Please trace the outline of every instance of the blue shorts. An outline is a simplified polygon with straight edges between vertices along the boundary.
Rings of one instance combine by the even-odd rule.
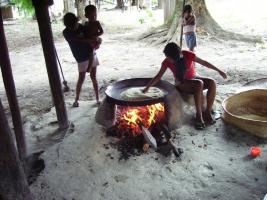
[[[185,38],[186,44],[189,49],[192,49],[197,46],[196,37],[196,33],[194,32],[186,34],[185,33]]]

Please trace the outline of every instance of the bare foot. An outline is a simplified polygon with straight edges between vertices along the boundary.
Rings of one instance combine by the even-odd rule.
[[[79,105],[78,101],[75,101],[72,106],[72,107],[77,108],[75,107],[79,107]]]
[[[205,127],[205,123],[202,118],[203,117],[196,117],[195,120],[195,127],[197,130],[201,130],[205,129],[206,125]]]
[[[204,121],[202,120],[195,119],[195,128],[198,130],[202,130],[206,128]]]
[[[206,124],[212,125],[216,123],[216,122],[213,117],[211,113],[212,112],[206,111],[202,113],[203,118]]]

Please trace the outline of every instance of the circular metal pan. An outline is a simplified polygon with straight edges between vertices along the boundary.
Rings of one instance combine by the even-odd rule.
[[[169,82],[165,81],[160,81],[153,87],[156,87],[160,89],[164,92],[164,96],[163,96],[159,98],[148,99],[131,101],[122,99],[121,97],[121,93],[126,90],[133,87],[145,87],[151,80],[151,78],[134,78],[132,79],[128,79],[120,81],[117,82],[109,86],[108,87],[105,92],[106,93],[108,102],[118,105],[129,106],[141,106],[150,105],[158,103],[163,102],[165,97],[168,93],[168,88],[173,87]]]

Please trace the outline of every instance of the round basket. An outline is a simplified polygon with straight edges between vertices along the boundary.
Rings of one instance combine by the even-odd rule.
[[[250,90],[238,93],[224,100],[222,104],[224,112],[223,113],[223,117],[224,121],[228,123],[236,126],[243,130],[260,137],[267,138],[267,90],[263,89],[253,89],[255,90]]]

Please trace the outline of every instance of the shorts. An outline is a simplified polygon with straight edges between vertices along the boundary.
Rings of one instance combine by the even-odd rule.
[[[78,63],[78,71],[81,72],[87,72],[88,67],[89,63],[89,60],[88,60]],[[99,61],[96,54],[94,53],[93,65],[92,65],[94,68],[98,66],[99,65]]]
[[[186,44],[189,49],[192,49],[196,47],[197,46],[196,37],[196,33],[194,32],[190,32],[192,33],[185,34],[185,38]]]

